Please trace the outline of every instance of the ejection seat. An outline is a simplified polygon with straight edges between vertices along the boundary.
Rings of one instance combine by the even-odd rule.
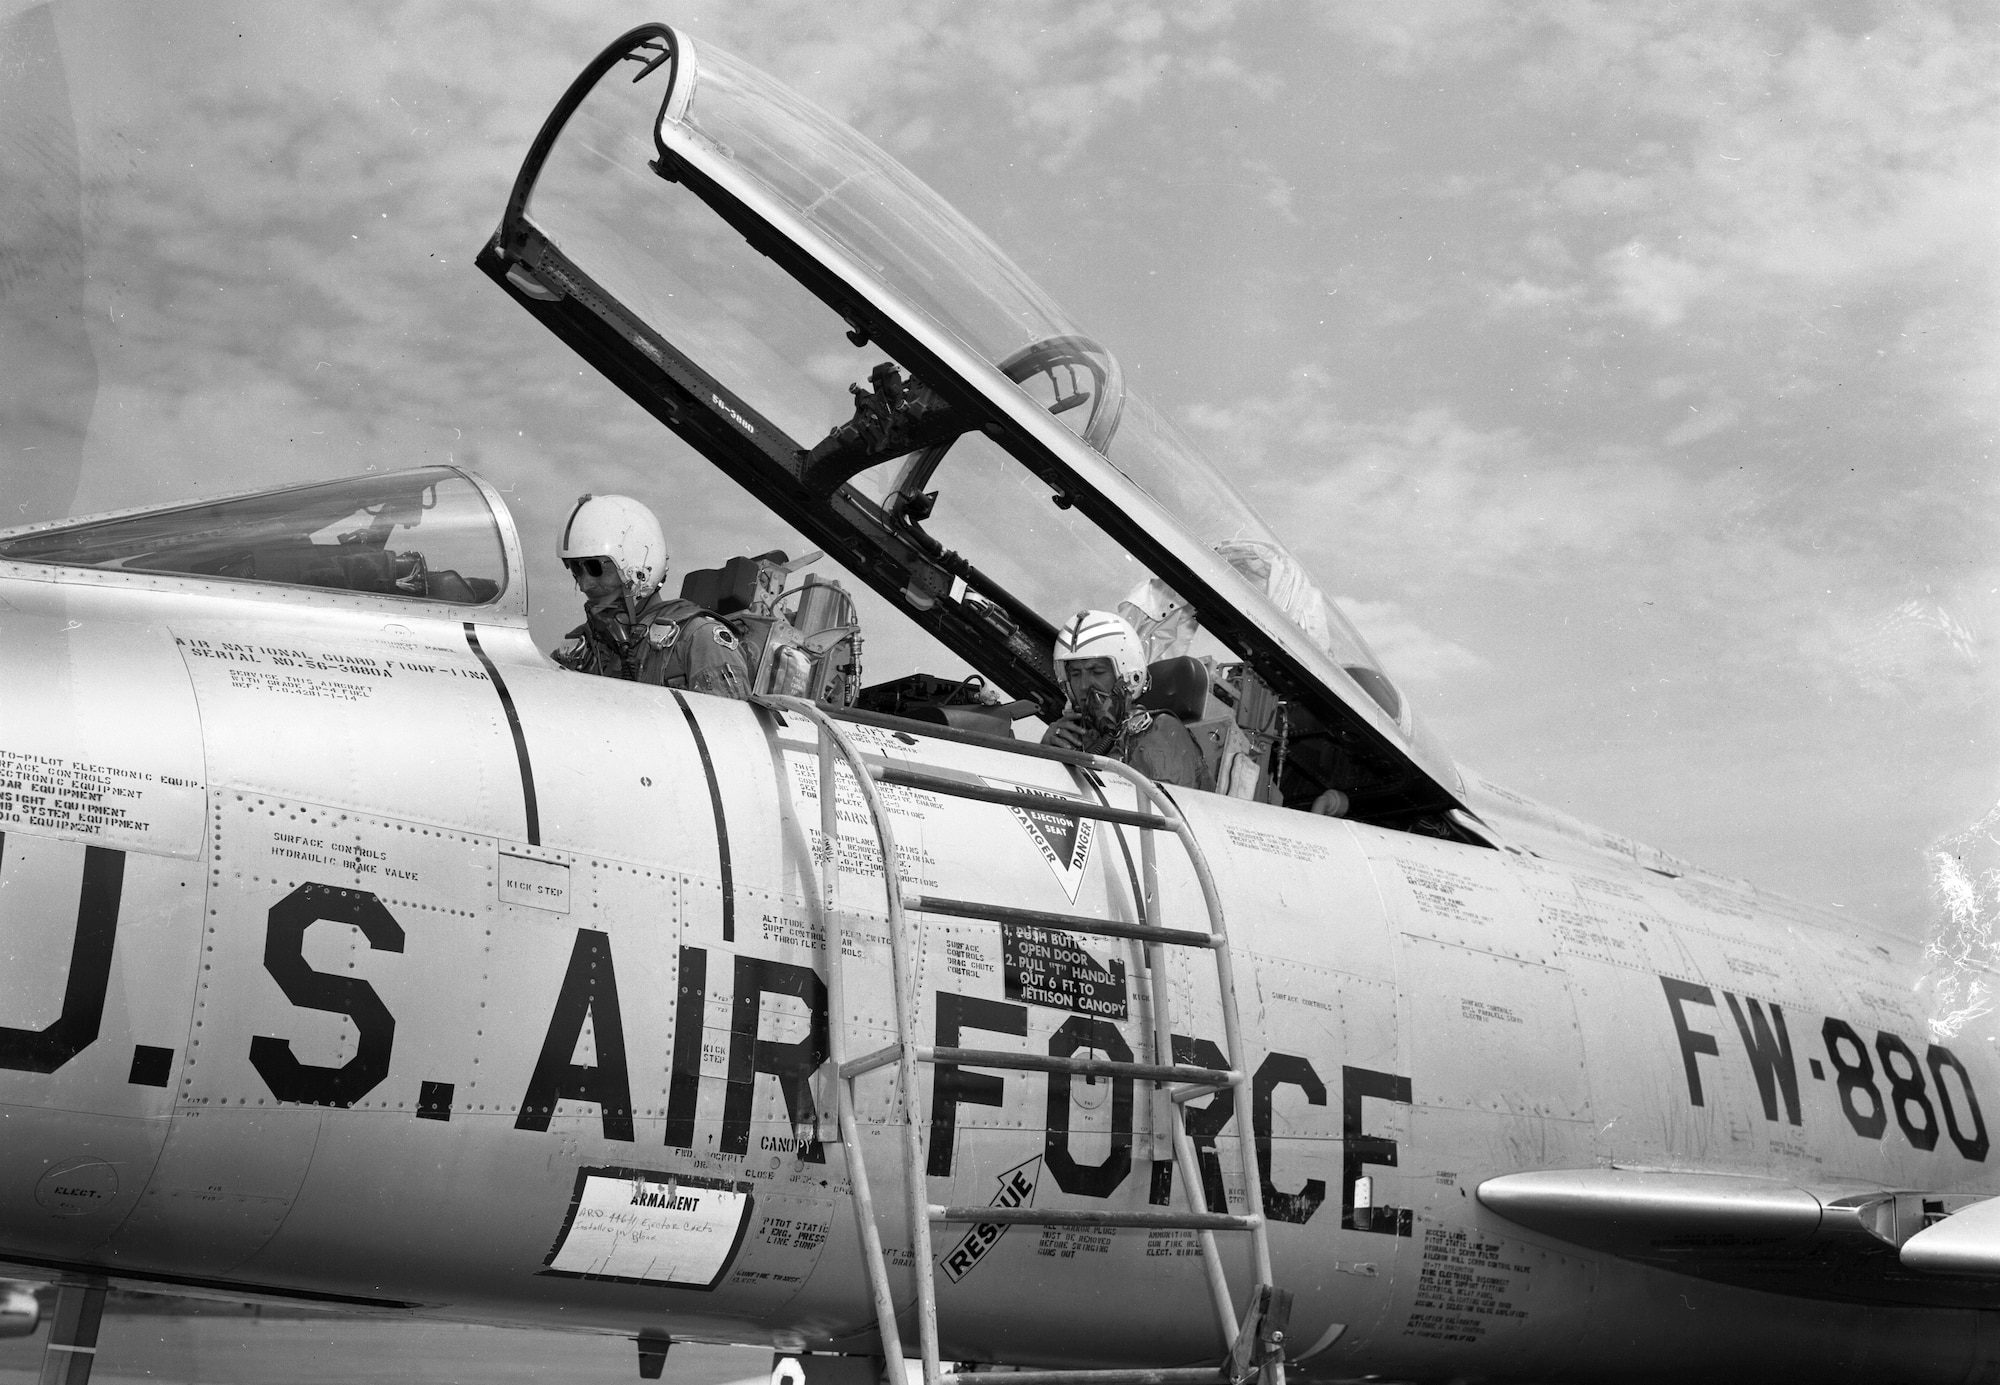
[[[1150,685],[1137,701],[1143,709],[1171,713],[1185,724],[1195,740],[1203,760],[1201,788],[1240,798],[1269,802],[1281,802],[1274,787],[1282,756],[1282,705],[1267,687],[1241,666],[1216,666],[1208,659],[1180,655],[1149,664]]]
[[[859,690],[861,637],[854,602],[840,584],[808,573],[798,587],[786,586],[791,575],[824,556],[817,551],[795,560],[776,550],[761,555],[732,557],[719,568],[690,571],[683,580],[681,597],[725,620],[740,637],[753,693],[803,697],[837,706],[852,705]],[[788,609],[782,603],[797,598]]]

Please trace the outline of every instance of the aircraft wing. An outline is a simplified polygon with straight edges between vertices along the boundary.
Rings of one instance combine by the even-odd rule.
[[[1566,1242],[1705,1278],[1783,1293],[1869,1302],[1929,1303],[1941,1306],[1994,1307],[2000,1300],[1993,1286],[1966,1279],[2000,1277],[2000,1201],[1981,1194],[1890,1191],[1858,1184],[1817,1186],[1756,1176],[1615,1168],[1521,1172],[1488,1179],[1476,1189],[1480,1205],[1520,1225]]]
[[[1340,787],[1361,819],[1404,826],[1461,808],[1455,768],[1350,624],[1244,501],[1164,416],[1127,385],[1115,355],[1083,332],[979,231],[874,144],[757,70],[660,24],[635,28],[597,58],[554,109],[524,163],[498,232],[479,257],[482,269],[607,378],[997,686],[1053,715],[1063,698],[1048,656],[1055,627],[1081,607],[1112,608],[1137,582],[1154,581],[1283,699],[1288,757],[1282,798],[1303,807],[1321,788]]]
[[[2000,1278],[2000,1197],[1978,1201],[1920,1230],[1901,1246],[1900,1261],[1907,1267],[1929,1273],[1984,1278]]]

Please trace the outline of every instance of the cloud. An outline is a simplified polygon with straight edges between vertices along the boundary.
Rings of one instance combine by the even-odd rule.
[[[1943,688],[1965,689],[1982,663],[1979,637],[1948,609],[1932,600],[1911,598],[1890,610],[1864,614],[1836,612],[1805,634],[1804,641],[1824,682],[1840,688],[1856,687],[1877,698],[1930,698]]]
[[[1661,439],[1662,445],[1669,448],[1686,447],[1732,428],[1742,417],[1740,409],[1727,401],[1709,404],[1705,409],[1692,404],[1688,405],[1690,417],[1665,433]]]
[[[923,128],[912,132],[928,144],[946,122],[962,131],[995,111],[1016,132],[1018,152],[1052,172],[1070,167],[1102,126],[1180,83],[1231,89],[1265,99],[1277,89],[1276,80],[1245,62],[1227,37],[1248,0],[1211,0],[1199,6],[1176,6],[1148,0],[1100,0],[1080,5],[1051,0],[1026,0],[1004,6],[962,6],[942,0],[859,0],[833,12],[815,3],[698,8],[688,27],[698,35],[710,33],[867,132],[886,135],[907,131],[915,110],[929,113]]]
[[[1460,675],[1490,669],[1489,660],[1417,623],[1396,601],[1367,601],[1338,597],[1335,604],[1355,624],[1385,667],[1398,681],[1421,685],[1435,683]]]
[[[1439,0],[1425,5],[1387,6],[1368,0],[1317,0],[1312,9],[1322,24],[1356,35],[1375,47],[1389,70],[1410,73],[1441,65],[1455,66],[1477,60],[1518,41],[1528,5],[1503,4],[1496,0]]]
[[[1690,302],[1713,288],[1716,275],[1683,258],[1660,252],[1642,243],[1636,242],[1601,256],[1598,269],[1617,308],[1658,329],[1677,325],[1686,317]]]
[[[0,346],[6,351],[0,384],[0,525],[57,517],[71,505],[80,473],[82,452],[99,373],[84,322],[86,279],[81,222],[81,177],[69,97],[51,12],[44,6],[0,8],[0,184],[7,192],[0,200]]]
[[[1751,333],[1769,342],[1768,373],[1806,375],[1824,389],[1825,366],[1779,344],[1789,331],[1823,335],[1832,314],[1855,344],[1866,338],[1953,409],[1988,414],[2000,377],[2000,258],[1993,251],[2000,210],[2000,106],[1990,77],[2000,58],[2000,30],[1946,6],[1878,7],[1865,24],[1835,24],[1836,12],[1763,0],[1642,8],[1551,0],[1507,6],[1465,2],[1394,11],[1359,3],[1324,3],[1315,11],[1329,30],[1363,46],[1384,69],[1478,94],[1496,126],[1520,135],[1499,156],[1522,166],[1507,182],[1520,229],[1517,256],[1482,265],[1494,308],[1538,313],[1557,303],[1606,322],[1629,321],[1655,333]],[[1574,268],[1560,277],[1528,269],[1554,227]],[[1907,357],[1912,319],[1931,328],[1921,360]],[[1532,170],[1521,157],[1526,150],[1561,151]]]
[[[1324,517],[1348,559],[1425,568],[1429,562],[1410,563],[1412,544],[1463,576],[1556,575],[1548,565],[1571,563],[1577,554],[1627,551],[1639,536],[1668,533],[1689,507],[1689,483],[1671,469],[1624,452],[1591,457],[1567,456],[1515,428],[1479,430],[1442,405],[1372,421],[1342,414],[1324,372],[1304,366],[1291,373],[1286,394],[1245,398],[1229,406],[1194,406],[1187,415],[1190,426],[1210,440],[1253,496],[1290,496],[1275,512]]]
[[[2000,956],[1994,929],[2000,921],[2000,865],[2000,808],[1996,808],[1970,827],[1932,843],[1924,854],[1932,873],[1935,912],[1923,948],[1928,971],[1920,986],[1930,1002],[1929,1026],[1934,1039],[1950,1040],[1967,1024],[1994,1009],[1992,975]]]
[[[1381,626],[1385,663],[1407,677],[1436,679],[1471,670],[1527,636],[1505,625],[1487,627],[1484,644],[1402,628],[1405,604],[1438,611],[1447,594],[1479,589],[1478,610],[1505,613],[1508,593],[1564,592],[1575,615],[1628,628],[1633,658],[1699,670],[1699,681],[1752,704],[1769,703],[1800,682],[1840,697],[1857,690],[1916,712],[1971,709],[1990,696],[1976,620],[1990,563],[1934,594],[1883,610],[1879,588],[1857,580],[1847,553],[1796,528],[1754,472],[1691,467],[1676,454],[1685,440],[1669,436],[1653,447],[1566,442],[1513,427],[1480,429],[1442,405],[1371,418],[1342,411],[1326,372],[1305,367],[1291,372],[1285,393],[1188,410],[1189,427],[1216,447],[1251,499],[1279,518],[1278,529],[1332,590],[1368,594],[1348,604],[1373,643]],[[1679,394],[1687,382],[1669,382],[1663,392]]]
[[[1533,281],[1526,278],[1517,278],[1489,290],[1489,302],[1497,313],[1536,312],[1576,303],[1582,290],[1574,286],[1557,286]]]

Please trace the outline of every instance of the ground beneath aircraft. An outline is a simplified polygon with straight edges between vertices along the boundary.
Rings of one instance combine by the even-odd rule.
[[[632,1385],[639,1380],[635,1350],[631,1341],[520,1329],[330,1317],[192,1316],[106,1311],[92,1385],[363,1385],[366,1381],[418,1385],[525,1385],[529,1382]],[[671,1349],[663,1378],[664,1385],[716,1385],[769,1379],[770,1349],[682,1343]],[[40,1369],[47,1325],[31,1337],[0,1341],[0,1385],[32,1385]]]

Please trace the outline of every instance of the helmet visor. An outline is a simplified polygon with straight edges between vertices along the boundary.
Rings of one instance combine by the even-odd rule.
[[[575,557],[564,560],[579,588],[586,591],[611,589],[623,585],[623,579],[616,561],[609,557],[601,556]]]

